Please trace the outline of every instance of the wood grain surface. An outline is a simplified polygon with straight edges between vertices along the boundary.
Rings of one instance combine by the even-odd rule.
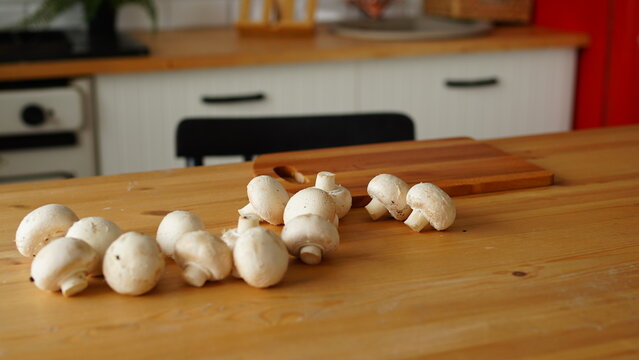
[[[423,55],[452,54],[485,51],[503,51],[563,47],[582,47],[588,44],[588,35],[533,27],[501,27],[493,30],[488,36],[431,41],[366,41],[337,37],[326,28],[319,29],[314,37],[292,38],[262,38],[240,37],[233,28],[211,28],[134,33],[134,36],[149,46],[151,55],[146,57],[103,58],[55,61],[23,62],[0,64],[0,81],[26,80],[46,78],[87,76],[91,75],[153,71],[171,71],[189,69],[330,61],[387,58]]]
[[[30,260],[18,254],[13,239],[18,222],[31,210],[45,203],[68,204],[80,216],[106,216],[123,228],[153,234],[164,214],[177,208],[192,211],[204,219],[207,229],[215,233],[234,226],[237,209],[246,203],[245,184],[252,178],[251,163],[0,186],[0,357],[8,359],[77,358],[113,358],[342,359],[430,358],[435,359],[638,359],[639,348],[639,125],[490,141],[492,145],[556,173],[554,186],[467,196],[455,198],[459,217],[448,231],[414,233],[401,223],[388,219],[372,222],[363,209],[355,209],[340,222],[341,244],[337,252],[315,267],[292,260],[283,282],[271,289],[256,289],[232,278],[196,289],[185,285],[175,264],[170,262],[157,288],[142,297],[116,295],[101,279],[94,279],[86,291],[72,298],[38,290],[28,281]]]
[[[367,191],[368,182],[375,176],[383,173],[392,174],[402,179],[410,186],[422,182],[434,183],[452,196],[457,196],[551,185],[553,181],[552,172],[496,148],[490,144],[465,137],[437,140],[406,141],[322,149],[265,154],[257,157],[253,164],[253,175],[269,175],[279,180],[287,191],[294,193],[304,188],[315,184],[316,174],[321,171],[328,171],[340,175],[335,178],[337,183],[349,189],[353,198],[353,207],[364,207],[370,200]]]

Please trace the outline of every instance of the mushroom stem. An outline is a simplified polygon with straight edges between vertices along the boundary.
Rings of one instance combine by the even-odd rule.
[[[414,231],[419,232],[426,227],[429,223],[429,222],[422,214],[420,210],[414,209],[413,210],[410,215],[406,220],[404,223],[408,226]]]
[[[301,248],[299,256],[302,261],[307,264],[311,265],[315,265],[320,263],[322,258],[322,251],[319,247],[312,245],[308,245]]]
[[[86,273],[82,272],[77,272],[64,280],[60,285],[61,291],[65,297],[69,297],[74,295],[80,292],[85,289],[88,285],[87,277]]]
[[[366,204],[365,208],[373,220],[377,220],[383,216],[388,212],[384,204],[375,198],[372,198],[371,202],[367,205]]]
[[[333,173],[325,171],[322,171],[317,174],[315,185],[316,187],[321,189],[325,191],[329,191],[334,190],[337,186],[336,187],[335,176],[337,176]]]
[[[208,278],[208,274],[199,266],[195,264],[188,264],[183,271],[183,276],[186,282],[193,286],[198,287],[202,287]]]
[[[238,225],[237,230],[238,234],[242,233],[246,230],[253,227],[259,226],[259,222],[260,218],[256,215],[252,214],[249,214],[245,215],[241,215],[238,220]],[[246,206],[251,206],[250,204]]]
[[[248,215],[255,215],[259,216],[257,213],[256,209],[253,207],[251,203],[250,203],[238,210],[238,213],[243,216]]]

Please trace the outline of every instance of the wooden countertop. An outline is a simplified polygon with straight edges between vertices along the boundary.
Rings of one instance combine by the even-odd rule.
[[[134,35],[150,47],[151,55],[147,57],[114,58],[14,63],[0,64],[0,81],[8,81],[60,77],[71,77],[104,74],[238,66],[382,58],[406,56],[531,49],[559,47],[581,47],[589,43],[586,34],[566,32],[534,27],[497,27],[487,35],[471,38],[429,41],[399,41],[395,42],[356,40],[335,36],[324,28],[319,29],[315,37],[289,38],[242,38],[231,28],[162,31],[155,34],[145,31]]]
[[[184,283],[176,265],[171,262],[156,289],[141,297],[118,296],[100,279],[93,279],[88,289],[72,299],[36,289],[28,280],[31,259],[21,257],[14,246],[14,233],[21,218],[36,207],[49,202],[69,205],[80,217],[103,216],[116,222],[123,228],[153,234],[164,214],[175,209],[186,209],[203,217],[208,230],[218,233],[235,225],[237,209],[246,202],[245,185],[251,178],[251,163],[0,186],[0,358],[73,358],[80,354],[87,358],[210,358],[279,359],[302,358],[320,359],[421,358],[505,359],[526,358],[638,358],[639,348],[639,125],[489,141],[494,145],[556,173],[555,186],[454,198],[459,212],[457,221],[448,231],[415,233],[396,220],[371,221],[363,208],[355,209],[340,222],[341,245],[337,252],[315,267],[293,261],[282,283],[271,289],[255,289],[234,278],[192,289]]]

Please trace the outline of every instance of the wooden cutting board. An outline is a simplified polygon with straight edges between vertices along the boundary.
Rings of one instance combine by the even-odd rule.
[[[506,153],[488,144],[469,138],[464,137],[438,140],[408,141],[266,154],[258,156],[253,165],[254,175],[269,175],[278,179],[290,193],[294,193],[306,187],[313,186],[317,172],[328,171],[336,173],[336,182],[349,189],[353,196],[353,206],[358,207],[366,205],[370,199],[367,194],[366,188],[369,181],[378,174],[385,173],[396,175],[411,185],[421,182],[430,182],[436,184],[452,196],[456,196],[551,185],[553,181],[553,173],[512,155]]]

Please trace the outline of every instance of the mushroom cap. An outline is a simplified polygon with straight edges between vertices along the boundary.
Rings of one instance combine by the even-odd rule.
[[[420,183],[415,185],[408,191],[407,198],[407,202],[412,209],[420,212],[436,230],[444,230],[454,223],[456,215],[456,208],[453,201],[448,194],[434,184],[428,183]]]
[[[406,197],[409,187],[402,179],[390,174],[379,174],[370,181],[367,187],[367,191],[370,197],[378,200],[384,205],[391,215],[391,216],[397,220],[405,220],[409,215],[411,211],[410,207],[406,202]]]
[[[333,198],[336,208],[336,214],[340,219],[347,215],[350,210],[352,206],[352,196],[349,190],[341,185],[336,185],[338,186],[334,189],[326,192]]]
[[[221,240],[207,231],[201,230],[185,233],[178,240],[175,245],[175,259],[177,264],[182,268],[189,266],[195,266],[207,274],[207,279],[216,280],[222,280],[230,274],[232,267],[232,253],[228,246]]]
[[[246,214],[244,215],[240,215],[238,219],[238,227],[224,232],[221,237],[222,241],[228,246],[232,253],[234,249],[236,242],[240,235],[240,234],[249,229],[255,227],[259,227],[260,219],[258,215],[254,214]],[[237,278],[242,278],[233,264],[231,275]]]
[[[336,206],[332,197],[326,192],[318,188],[310,187],[301,190],[294,194],[290,199],[284,211],[284,222],[285,224],[292,219],[298,216],[306,214],[313,214],[321,216],[328,220],[329,222],[333,222],[337,216],[336,213]]]
[[[278,235],[268,229],[261,227],[254,227],[243,232],[237,240],[233,253],[234,264],[239,274],[249,285],[260,288],[268,287],[276,284],[281,281],[288,267],[289,255],[286,246]]]
[[[196,215],[187,211],[178,210],[167,214],[162,220],[157,230],[156,239],[162,251],[166,256],[173,257],[174,253],[175,244],[182,235],[188,232],[206,229],[200,218]]]
[[[47,204],[32,211],[24,217],[17,228],[15,241],[18,250],[24,257],[31,257],[36,255],[40,249],[50,241],[65,235],[67,231],[78,218],[74,212],[69,208],[63,205],[57,204]]]
[[[65,236],[76,238],[84,241],[90,245],[98,254],[98,261],[94,269],[90,271],[93,274],[102,274],[102,261],[105,253],[110,244],[122,234],[122,231],[116,224],[109,220],[101,217],[86,217],[75,222],[68,230]]]
[[[55,291],[60,290],[65,281],[78,275],[86,278],[87,274],[98,262],[98,254],[89,244],[81,240],[69,237],[63,237],[57,239],[41,249],[35,257],[31,266],[31,277],[35,285],[42,290]],[[86,281],[83,288],[86,287]]]
[[[339,234],[337,230],[329,221],[322,217],[314,214],[305,214],[292,219],[283,227],[281,235],[282,239],[286,245],[291,255],[298,257],[301,249],[306,246],[311,245],[315,246],[321,249],[323,254],[331,252],[335,250],[339,244]]]
[[[164,257],[156,241],[151,236],[136,232],[128,232],[123,234],[111,244],[105,255],[103,263],[103,273],[106,281],[113,290],[119,293],[129,295],[141,295],[151,290],[158,282],[165,268],[165,264]]]
[[[287,203],[289,200],[289,196],[282,184],[272,177],[265,175],[260,175],[252,179],[247,186],[247,193],[249,201],[253,208],[260,217],[269,223],[275,225],[279,225],[283,223],[283,213]]]

